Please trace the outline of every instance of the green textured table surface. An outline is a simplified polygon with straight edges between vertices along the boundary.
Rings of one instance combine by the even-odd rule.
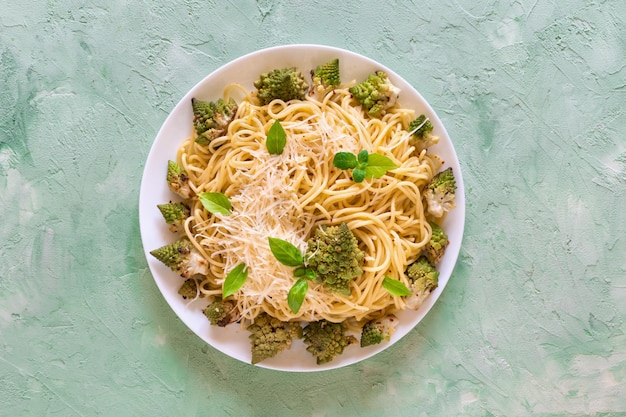
[[[626,415],[626,226],[626,4],[622,1],[460,0],[437,2],[273,1],[101,1],[56,0],[21,2],[8,0],[0,13],[0,256],[0,413],[4,416],[426,416]],[[144,162],[159,127],[181,96],[205,75],[230,60],[259,48],[290,43],[315,43],[347,48],[382,62],[413,84],[435,108],[454,142],[463,170],[467,203],[465,238],[454,274],[435,307],[408,336],[378,356],[345,368],[313,374],[280,373],[243,364],[211,348],[187,329],[163,300],[146,265],[138,229],[138,194]]]

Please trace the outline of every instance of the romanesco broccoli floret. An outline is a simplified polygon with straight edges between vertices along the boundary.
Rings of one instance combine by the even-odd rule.
[[[336,58],[326,63],[318,66],[311,71],[313,88],[312,91],[322,96],[340,85],[339,59]]]
[[[409,138],[410,144],[416,146],[420,150],[425,149],[439,142],[439,137],[433,134],[433,126],[430,120],[426,116],[422,114],[410,123],[408,130],[411,134]]]
[[[347,327],[342,323],[335,323],[325,320],[318,321],[309,323],[303,330],[304,342],[307,346],[306,350],[316,357],[317,364],[320,365],[329,362],[342,353],[347,346],[356,342],[356,338],[347,334]]]
[[[395,331],[398,319],[395,315],[390,314],[382,318],[371,320],[365,323],[361,332],[360,346],[364,347],[381,343],[383,341],[389,341],[390,337]]]
[[[198,295],[198,285],[197,281],[193,278],[189,278],[182,284],[177,293],[183,297],[181,298],[188,299],[195,299]]]
[[[224,327],[229,324],[239,320],[239,315],[234,303],[230,301],[217,298],[202,311],[212,325],[216,325],[220,327]]]
[[[431,290],[437,287],[439,274],[434,265],[424,256],[420,256],[417,260],[407,267],[407,269],[405,273],[411,283],[411,287],[415,290],[414,292],[420,293]]]
[[[438,173],[431,179],[424,192],[424,197],[426,201],[428,213],[437,218],[441,217],[446,213],[455,207],[455,199],[456,183],[454,174],[452,168],[450,167]]]
[[[302,329],[299,323],[284,322],[264,312],[258,315],[247,329],[251,333],[249,337],[251,345],[251,350],[252,356],[251,363],[255,364],[267,359],[275,356],[279,353],[291,347],[292,339],[301,337],[302,333]]]
[[[369,75],[366,80],[350,88],[349,91],[356,100],[358,101],[371,117],[379,117],[385,114],[387,109],[393,107],[396,103],[399,95],[400,89],[393,85],[384,71],[378,71]]]
[[[310,239],[304,257],[307,266],[315,271],[317,279],[327,290],[340,295],[349,296],[351,292],[350,287],[350,281],[362,274],[361,264],[365,254],[359,249],[357,240],[345,222],[337,226],[328,226],[316,229],[314,236]]]
[[[300,100],[304,98],[309,87],[304,78],[303,74],[294,67],[277,69],[260,75],[258,80],[254,82],[254,86],[257,90],[257,97],[262,105],[269,104],[272,100],[279,99],[285,101],[296,99]]]
[[[448,237],[443,228],[433,221],[429,222],[432,230],[431,238],[425,247],[425,254],[428,259],[432,264],[436,264],[440,261],[444,254],[446,248],[449,244]]]
[[[193,124],[197,135],[195,141],[200,144],[204,145],[208,145],[212,140],[225,134],[229,124],[234,118],[236,114],[238,106],[234,99],[230,98],[226,101],[220,97],[216,102],[208,101],[204,101],[192,98]]]
[[[420,256],[417,260],[407,267],[405,274],[409,280],[410,284],[410,288],[413,294],[405,298],[405,301],[408,307],[417,310],[424,300],[438,285],[438,280],[439,274],[434,265],[430,262],[426,256]]]
[[[169,225],[169,229],[174,233],[180,232],[184,229],[183,225],[185,221],[190,215],[190,210],[188,206],[184,203],[171,203],[160,204],[156,206],[160,211],[164,218],[165,222]]]
[[[187,199],[191,197],[193,193],[189,183],[189,178],[185,170],[177,163],[173,161],[169,160],[168,163],[166,178],[169,189],[185,199]]]
[[[188,239],[182,238],[174,242],[154,250],[149,253],[170,268],[173,271],[185,278],[191,278],[197,274],[206,275],[208,272],[208,263]]]

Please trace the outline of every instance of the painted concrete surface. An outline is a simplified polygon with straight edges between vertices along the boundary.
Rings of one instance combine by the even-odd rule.
[[[0,261],[0,414],[8,416],[501,416],[626,416],[626,215],[626,3],[619,1],[471,0],[362,2],[300,1],[98,1],[56,0],[18,2],[9,0],[0,14]],[[455,144],[463,168],[467,200],[466,233],[457,267],[438,304],[407,337],[380,355],[347,368],[315,374],[288,374],[256,368],[222,355],[193,335],[169,309],[154,283],[144,258],[138,228],[138,191],[144,161],[160,125],[179,98],[202,77],[229,60],[257,49],[286,43],[318,43],[350,49],[379,60],[413,83],[438,112]]]

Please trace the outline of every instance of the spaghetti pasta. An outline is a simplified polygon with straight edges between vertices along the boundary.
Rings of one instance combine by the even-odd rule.
[[[438,157],[409,145],[407,127],[415,117],[415,111],[395,106],[380,118],[372,118],[356,104],[347,87],[337,88],[322,97],[307,95],[305,99],[286,102],[275,100],[267,105],[259,105],[255,96],[234,83],[224,88],[225,97],[241,92],[245,94],[225,135],[211,141],[208,146],[196,143],[194,134],[186,139],[178,150],[177,160],[187,173],[195,195],[205,192],[219,192],[227,195],[233,207],[230,215],[208,214],[197,197],[191,200],[191,215],[185,223],[185,233],[209,264],[209,272],[199,289],[205,296],[219,296],[226,274],[239,263],[246,263],[249,272],[245,284],[233,297],[242,319],[252,320],[263,311],[283,321],[293,320],[307,322],[324,319],[335,322],[360,322],[407,308],[404,299],[390,294],[381,284],[386,275],[408,284],[404,271],[419,255],[430,238],[431,228],[426,218],[421,191],[443,164]],[[287,303],[287,295],[295,280],[292,269],[279,263],[270,252],[268,237],[284,239],[302,250],[317,227],[345,222],[358,240],[360,249],[365,253],[362,275],[351,282],[351,295],[346,297],[331,293],[318,283],[312,281],[299,313],[293,313]],[[361,150],[385,155],[399,166],[382,177],[357,183],[347,173],[334,167],[332,161],[337,152],[357,152]],[[286,147],[281,155],[270,155],[265,146],[267,133],[274,120],[279,120],[287,135]]]

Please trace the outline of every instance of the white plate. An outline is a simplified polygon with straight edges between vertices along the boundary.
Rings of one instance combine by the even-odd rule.
[[[234,81],[253,91],[253,83],[261,73],[274,69],[295,66],[306,74],[313,68],[334,58],[339,57],[341,78],[345,82],[352,80],[360,81],[376,70],[386,71],[393,84],[401,89],[400,100],[403,107],[416,109],[416,114],[425,114],[432,122],[435,132],[440,138],[440,143],[430,150],[445,160],[445,165],[453,168],[458,188],[456,194],[456,208],[447,216],[443,226],[449,236],[450,244],[439,266],[439,284],[418,311],[410,310],[398,313],[399,324],[390,341],[365,348],[355,345],[347,347],[344,353],[325,365],[317,365],[313,356],[305,350],[302,341],[296,340],[290,349],[255,366],[279,370],[296,372],[317,371],[341,367],[360,361],[384,350],[399,340],[418,324],[437,300],[446,286],[458,257],[464,228],[465,208],[464,192],[460,166],[452,143],[442,123],[428,103],[413,87],[392,70],[373,60],[352,52],[332,47],[316,45],[289,45],[269,48],[245,55],[219,68],[202,80],[185,95],[168,116],[157,135],[146,162],[140,190],[139,216],[142,241],[148,264],[158,287],[173,310],[192,331],[216,349],[240,361],[250,363],[250,347],[247,331],[235,324],[222,328],[211,326],[201,311],[207,303],[200,300],[190,304],[177,294],[182,279],[148,253],[152,250],[172,242],[172,235],[156,206],[176,197],[168,190],[165,180],[167,160],[175,160],[177,149],[184,139],[191,134],[192,122],[191,97],[217,98],[222,96],[224,86]]]

